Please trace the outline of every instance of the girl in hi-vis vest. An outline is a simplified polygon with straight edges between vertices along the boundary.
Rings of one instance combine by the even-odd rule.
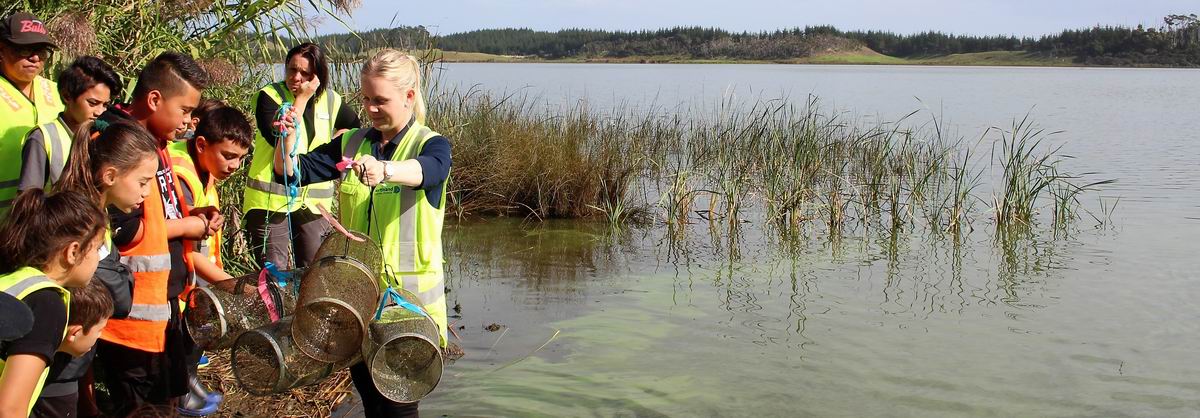
[[[276,182],[285,182],[285,176],[299,179],[301,185],[344,179],[339,187],[339,219],[348,228],[368,235],[382,246],[384,264],[380,287],[403,287],[421,300],[412,302],[420,306],[439,327],[442,348],[446,346],[446,307],[442,266],[443,262],[441,238],[446,192],[451,163],[450,141],[425,125],[425,102],[423,98],[420,63],[414,57],[385,48],[364,64],[361,74],[363,106],[371,122],[371,127],[350,130],[327,144],[300,155],[283,155],[293,149],[295,114],[283,118],[282,125],[289,133],[275,158]],[[361,395],[366,417],[417,416],[417,403],[403,404],[389,400],[380,394],[364,364],[358,363],[350,368],[355,385]],[[343,177],[344,161],[351,161],[352,172]]]
[[[71,296],[65,287],[82,287],[90,281],[96,270],[107,221],[107,216],[90,194],[69,192],[58,193],[47,196],[40,188],[21,193],[15,201],[9,216],[0,227],[0,290],[24,301],[34,314],[34,328],[25,336],[6,345],[0,363],[0,417],[27,416],[40,393],[47,376],[49,363],[66,339],[68,311]]]

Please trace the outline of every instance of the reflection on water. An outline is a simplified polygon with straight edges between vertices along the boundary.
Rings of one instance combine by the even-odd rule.
[[[1194,378],[1153,383],[1129,374],[1127,343],[1108,341],[1094,347],[1096,335],[1070,335],[1071,320],[1056,319],[1063,312],[1081,308],[1063,282],[1082,272],[1112,265],[1109,254],[1092,250],[1075,238],[1050,239],[1034,234],[996,238],[980,233],[956,237],[913,232],[781,241],[771,232],[749,227],[732,236],[710,233],[708,224],[692,224],[683,235],[660,227],[611,232],[605,225],[572,222],[530,223],[504,219],[467,222],[447,228],[451,303],[462,306],[459,335],[468,355],[448,368],[443,386],[422,405],[428,412],[472,416],[570,416],[1023,415],[1106,415],[1195,406],[1200,384]],[[1143,390],[1172,384],[1192,397],[1153,397]],[[504,324],[503,332],[487,332],[483,324]]]

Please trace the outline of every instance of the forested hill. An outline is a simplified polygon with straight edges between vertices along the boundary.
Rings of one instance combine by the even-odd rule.
[[[320,39],[342,52],[356,54],[372,48],[386,46],[416,48],[432,45],[443,50],[553,59],[572,58],[597,59],[648,56],[672,56],[690,59],[759,60],[786,60],[824,54],[871,52],[898,58],[918,58],[998,51],[1024,52],[1041,56],[1073,59],[1076,63],[1090,65],[1119,65],[1200,66],[1200,21],[1196,14],[1167,16],[1159,28],[1108,26],[1065,30],[1057,34],[1035,37],[955,35],[933,31],[915,34],[899,34],[883,31],[843,31],[830,26],[815,26],[770,32],[740,33],[711,28],[683,27],[650,31],[615,31],[572,29],[550,32],[521,29],[489,29],[432,37],[424,27],[406,27],[368,31],[356,37],[348,34],[326,35]]]

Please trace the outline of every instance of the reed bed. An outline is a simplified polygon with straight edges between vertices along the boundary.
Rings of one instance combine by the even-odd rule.
[[[535,219],[590,218],[618,225],[650,221],[673,227],[702,221],[735,232],[744,223],[759,222],[771,228],[794,229],[813,222],[831,233],[860,228],[899,231],[921,228],[940,233],[960,233],[983,221],[1005,228],[1030,228],[1040,224],[1063,229],[1079,218],[1081,195],[1113,181],[1083,181],[1095,173],[1073,174],[1063,171],[1061,147],[1049,147],[1047,139],[1056,134],[1037,129],[1028,117],[1014,122],[1010,129],[991,128],[975,141],[949,135],[936,117],[915,112],[898,121],[866,123],[840,113],[826,112],[814,96],[798,103],[785,100],[764,101],[744,106],[727,99],[708,112],[663,113],[591,112],[585,103],[565,108],[538,108],[529,98],[495,97],[478,90],[451,91],[434,94],[430,102],[430,124],[454,141],[455,159],[449,211],[456,216],[521,216]],[[979,158],[978,148],[991,145],[989,159]],[[990,194],[981,192],[985,183],[994,186]]]

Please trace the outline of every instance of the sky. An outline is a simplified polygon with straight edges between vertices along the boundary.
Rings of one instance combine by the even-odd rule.
[[[362,4],[346,21],[349,26],[359,30],[387,27],[424,25],[433,33],[442,35],[478,29],[521,27],[550,31],[566,28],[621,30],[654,29],[677,26],[715,27],[735,31],[756,31],[827,24],[843,29],[877,29],[905,33],[935,30],[960,34],[1035,36],[1054,33],[1066,28],[1081,28],[1097,25],[1160,26],[1166,14],[1200,13],[1200,0],[825,0],[501,0],[444,0],[440,1],[362,0]],[[346,26],[333,19],[321,19],[317,33],[347,32]]]

